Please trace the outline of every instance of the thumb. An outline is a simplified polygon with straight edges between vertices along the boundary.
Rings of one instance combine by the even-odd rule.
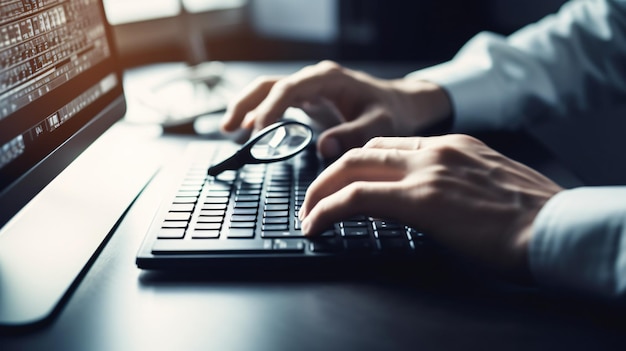
[[[372,138],[376,136],[390,135],[389,131],[384,126],[379,126],[372,119],[362,115],[361,117],[351,121],[340,124],[325,131],[318,137],[317,147],[320,153],[324,158],[331,159],[337,158],[346,151],[352,148],[361,147]]]

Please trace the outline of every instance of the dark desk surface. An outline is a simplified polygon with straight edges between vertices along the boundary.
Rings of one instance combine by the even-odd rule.
[[[341,275],[310,277],[305,275],[258,278],[221,275],[216,279],[212,274],[167,276],[142,272],[135,267],[134,259],[158,200],[161,180],[158,176],[152,185],[141,194],[90,268],[50,322],[34,330],[0,332],[0,350],[320,350],[478,349],[534,350],[541,349],[622,349],[626,339],[626,323],[621,313],[603,305],[543,292],[531,287],[521,287],[490,278],[480,271],[466,271],[456,266],[433,262],[422,267],[407,267],[402,271],[381,271],[350,277]],[[110,132],[139,129],[143,138],[155,143],[155,152],[162,152],[165,158],[174,157],[191,137],[160,137],[150,128],[121,123]],[[572,181],[566,172],[562,172],[536,153],[542,150],[509,142],[504,148],[515,156],[532,159],[538,168],[548,167],[567,182]],[[298,66],[283,64],[237,64],[228,67],[251,75],[272,71],[290,71]],[[378,66],[382,75],[391,76],[408,66]],[[132,106],[128,113],[139,113]],[[493,143],[503,143],[497,137]],[[131,105],[133,91],[129,91]]]

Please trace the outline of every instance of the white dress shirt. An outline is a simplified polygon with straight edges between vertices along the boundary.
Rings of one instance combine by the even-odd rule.
[[[626,102],[626,0],[580,0],[569,2],[558,12],[507,37],[483,32],[469,41],[451,61],[411,74],[417,78],[431,81],[440,85],[449,93],[454,109],[454,131],[465,132],[481,129],[513,129],[523,126],[532,127],[533,122],[543,118],[564,119],[582,112]],[[529,249],[529,266],[537,282],[551,287],[572,289],[607,297],[626,297],[626,186],[608,187],[584,187],[562,191],[548,201],[535,220],[533,236]]]

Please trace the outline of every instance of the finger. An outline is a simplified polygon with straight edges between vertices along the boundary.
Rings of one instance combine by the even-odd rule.
[[[397,209],[398,207],[398,196],[402,191],[397,182],[355,182],[344,188],[323,198],[311,211],[310,215],[305,218],[302,223],[302,231],[306,236],[315,235],[324,231],[338,221],[358,215],[365,214],[376,217],[394,219],[398,217]]]
[[[323,132],[318,138],[318,149],[323,157],[329,159],[333,159],[339,156],[344,152],[350,149],[363,146],[369,140],[376,136],[387,135],[392,135],[393,132],[389,123],[381,110],[375,109],[368,111],[358,118],[338,125]]]
[[[442,136],[420,137],[376,137],[369,140],[363,147],[366,149],[388,149],[409,150],[413,151],[421,149],[426,149],[435,146],[442,145],[449,145],[456,144],[455,137],[454,135],[444,135]]]
[[[325,98],[319,97],[303,102],[299,107],[312,119],[320,125],[323,129],[327,129],[342,123],[344,120],[342,115],[333,102]]]
[[[327,62],[323,62],[316,65],[307,67],[286,78],[282,79],[275,84],[270,91],[267,96],[254,111],[254,122],[256,129],[260,129],[270,124],[282,116],[285,110],[290,107],[299,107],[303,102],[322,97],[327,97],[330,101],[341,90],[347,80],[347,76],[344,69],[335,63]]]
[[[306,194],[304,202],[299,213],[300,218],[305,218],[310,210],[322,199],[354,182],[361,181],[394,181],[402,179],[405,175],[405,164],[404,160],[405,156],[398,154],[398,150],[392,150],[372,149],[368,150],[358,149],[353,149],[346,154],[323,171],[309,187]]]
[[[417,150],[421,148],[425,138],[421,137],[377,137],[369,140],[363,147],[365,149],[389,149],[412,150]]]
[[[229,107],[222,120],[221,129],[230,133],[243,125],[242,124],[247,113],[253,110],[266,98],[272,87],[281,77],[276,76],[272,77],[269,76],[265,77],[260,77],[256,79],[242,91],[242,93],[230,103]]]

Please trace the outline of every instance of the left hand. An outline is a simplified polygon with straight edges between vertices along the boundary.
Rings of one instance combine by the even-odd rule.
[[[320,174],[309,188],[300,213],[303,231],[308,235],[319,233],[337,221],[361,214],[398,221],[424,232],[435,240],[465,255],[481,259],[492,266],[508,271],[527,270],[527,248],[532,232],[533,220],[546,202],[562,188],[544,176],[524,165],[505,157],[474,138],[463,135],[449,135],[437,137],[374,138],[363,147],[350,150]]]

